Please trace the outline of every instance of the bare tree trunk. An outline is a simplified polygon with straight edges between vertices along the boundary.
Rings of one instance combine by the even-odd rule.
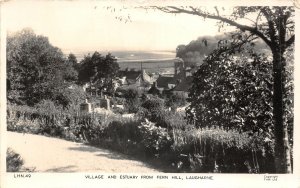
[[[273,51],[273,66],[274,82],[273,93],[274,91],[273,102],[273,112],[275,123],[275,164],[277,173],[292,173],[291,164],[291,158],[290,153],[291,155],[289,144],[287,128],[287,125],[284,124],[283,119],[284,112],[283,107],[283,94],[284,90],[283,79],[284,61],[283,54],[277,51]]]

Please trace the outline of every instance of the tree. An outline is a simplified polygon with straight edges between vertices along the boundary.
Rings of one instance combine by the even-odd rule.
[[[81,63],[79,71],[79,82],[82,84],[86,83],[90,83],[90,85],[94,85],[101,92],[105,91],[110,94],[114,94],[114,89],[113,81],[116,77],[119,69],[119,66],[115,57],[110,54],[110,53],[105,56],[103,56],[98,52],[93,52],[95,53],[91,56],[89,55],[85,56]]]
[[[67,60],[69,60],[67,61],[73,64],[73,65],[77,64],[77,60],[76,56],[72,53],[71,52],[68,56]]]
[[[273,114],[275,126],[275,162],[277,173],[291,173],[292,169],[291,170],[290,150],[288,140],[287,126],[283,122],[284,111],[283,96],[284,92],[285,68],[285,58],[284,54],[287,48],[293,44],[295,39],[294,28],[294,7],[235,7],[230,16],[221,15],[221,11],[215,6],[213,11],[204,10],[202,7],[177,7],[173,6],[161,7],[149,7],[152,8],[157,9],[166,13],[181,14],[181,13],[193,15],[201,17],[205,19],[210,19],[217,20],[221,28],[226,24],[236,27],[241,32],[249,36],[248,40],[250,41],[255,38],[259,38],[265,42],[270,48],[272,53],[273,75],[274,80],[273,87]],[[246,19],[250,20],[250,24],[245,24],[239,23],[240,19]],[[246,18],[250,15],[253,19]]]
[[[135,88],[128,88],[128,89],[124,91],[125,105],[124,105],[126,109],[129,113],[136,113],[138,111],[140,104],[139,96],[140,96],[139,90]]]
[[[263,134],[267,141],[273,139],[273,135],[270,130],[274,129],[272,121],[272,77],[269,73],[272,69],[272,65],[265,56],[260,56],[253,58],[248,56],[240,55],[240,57],[227,55],[213,59],[207,59],[205,62],[194,75],[193,85],[190,91],[190,96],[188,100],[191,102],[187,112],[190,120],[194,121],[195,125],[199,127],[212,127],[220,125],[227,129],[236,129],[240,131],[249,131],[250,134]]]
[[[92,58],[89,53],[88,55],[84,57],[84,59],[80,62],[80,66],[79,71],[78,80],[80,84],[84,84],[89,82],[91,81],[91,77],[95,76],[96,72],[95,68],[95,64],[92,60]]]
[[[68,87],[70,83],[69,81],[76,79],[77,74],[68,74],[72,72],[72,67],[68,67],[65,61],[62,51],[58,48],[55,47],[50,44],[48,38],[43,36],[37,35],[30,29],[25,29],[21,31],[7,36],[7,78],[9,87],[8,90],[8,100],[14,103],[22,104],[33,105],[44,99],[49,99],[55,101],[57,96],[61,89]]]
[[[73,53],[70,53],[67,58],[67,61],[70,65],[71,63],[71,65],[78,73],[79,69],[79,64],[76,57]]]

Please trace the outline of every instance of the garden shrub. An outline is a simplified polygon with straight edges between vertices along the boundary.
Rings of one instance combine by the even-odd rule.
[[[274,144],[270,142],[261,136],[250,136],[246,133],[241,133],[232,129],[228,131],[220,128],[204,128],[199,130],[179,131],[174,133],[174,143],[172,146],[173,152],[178,156],[186,156],[185,159],[179,161],[175,161],[175,163],[182,163],[185,168],[187,168],[182,170],[190,170],[194,172],[211,172],[234,173],[251,173],[274,172],[273,158],[274,154],[273,148]]]
[[[133,154],[142,155],[140,151],[139,144],[142,138],[142,137],[138,129],[139,121],[133,119],[121,118],[113,118],[104,124],[106,125],[101,125],[89,127],[89,131],[91,138],[89,141],[91,144],[119,151],[123,153],[129,154]]]
[[[57,105],[51,100],[43,100],[38,103],[34,105],[35,109],[40,112],[45,113],[51,112],[52,113],[60,113],[62,111],[62,107],[58,105]]]
[[[166,97],[165,100],[165,106],[168,107],[169,107],[174,110],[178,107],[184,106],[188,103],[187,102],[184,96],[176,94],[171,93],[171,94]]]
[[[121,115],[126,113],[125,109],[120,108],[116,107],[113,107],[112,109],[113,113],[117,114],[121,114]]]
[[[251,131],[251,133],[261,132],[271,139],[269,133],[273,131],[272,94],[272,86],[273,82],[272,73],[272,64],[265,56],[249,57],[240,56],[240,58],[226,57],[219,57],[216,59],[207,59],[206,61],[193,76],[194,78],[188,100],[191,104],[187,110],[188,118],[198,127],[203,127],[207,126],[212,127],[220,125],[227,129],[238,129],[242,131]]]
[[[22,106],[16,106],[10,105],[8,108],[8,130],[55,136],[75,141],[85,142],[90,144],[115,150],[127,154],[137,156],[143,159],[151,160],[153,159],[161,161],[176,172],[219,172],[226,173],[231,172],[242,173],[269,173],[274,172],[274,147],[273,140],[257,133],[250,135],[246,132],[241,132],[238,130],[226,130],[217,126],[215,127],[196,129],[192,125],[186,124],[184,117],[172,112],[165,112],[164,121],[168,126],[167,128],[160,126],[159,122],[154,122],[147,120],[146,116],[135,118],[125,118],[118,115],[112,115],[108,116],[96,114],[75,114],[63,113],[59,114],[51,113],[46,114],[33,108]],[[149,100],[144,107],[148,107],[150,112],[147,117],[151,118],[151,114],[158,111],[150,111],[150,107],[160,108],[162,103]]]
[[[70,86],[72,87],[65,88],[58,94],[56,99],[59,103],[59,105],[61,105],[66,109],[74,111],[76,111],[79,109],[79,105],[85,100],[87,96],[85,92],[82,88],[83,87],[74,84]]]
[[[7,109],[7,130],[21,132],[37,134],[42,134],[60,137],[64,136],[63,135],[65,122],[66,120],[66,114],[65,114],[58,110],[53,109],[52,111],[47,111],[39,106],[37,108],[25,106],[20,106],[10,105]],[[41,103],[44,105],[48,104],[48,101]],[[49,105],[49,108],[53,108],[54,106]],[[49,104],[53,104],[51,101]]]
[[[24,163],[23,159],[21,157],[18,153],[16,153],[10,148],[8,148],[6,154],[6,171],[9,172],[20,172],[22,167]]]
[[[138,112],[137,115],[141,120],[147,119],[155,123],[156,126],[164,127],[167,128],[168,126],[166,114],[167,116],[167,113],[164,107],[164,101],[161,99],[157,97],[151,97],[153,98],[146,99],[141,105],[141,107]]]
[[[142,139],[140,143],[145,153],[148,157],[155,157],[159,158],[162,153],[168,152],[173,141],[169,133],[166,128],[159,127],[155,126],[155,124],[149,121],[146,121],[139,126],[139,130],[141,133],[143,139]]]
[[[125,109],[126,109],[128,113],[136,113],[138,111],[140,103],[139,99],[140,91],[135,88],[128,88],[124,93],[125,102],[124,106],[125,104]]]

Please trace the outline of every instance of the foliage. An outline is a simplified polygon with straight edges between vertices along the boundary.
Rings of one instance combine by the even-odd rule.
[[[125,99],[120,97],[114,97],[113,99],[112,97],[111,104],[114,105],[123,105],[125,103]]]
[[[124,105],[125,109],[129,112],[127,113],[136,113],[138,111],[140,103],[139,97],[140,95],[139,90],[135,88],[128,88],[128,89],[124,91],[125,104]]]
[[[77,60],[76,56],[72,53],[70,53],[67,58],[67,63],[70,63],[73,68],[78,72],[80,67],[80,65]]]
[[[192,130],[184,131],[178,130],[173,132],[174,142],[172,146],[173,154],[179,156],[172,162],[176,164],[176,167],[182,170],[188,170],[192,172],[207,172],[238,173],[253,173],[270,172],[274,171],[274,157],[274,144],[265,139],[261,136],[250,136],[246,133],[242,133],[232,130],[227,131],[219,128],[203,128],[199,130]]]
[[[81,114],[79,115],[61,112],[58,114],[53,114],[46,111],[43,112],[31,107],[21,106],[9,106],[7,118],[9,122],[7,129],[13,131],[49,135],[86,143],[115,150],[144,159],[162,161],[168,168],[168,172],[227,172],[269,173],[273,173],[274,142],[265,138],[261,135],[256,134],[251,136],[247,134],[232,130],[228,131],[220,128],[204,128],[196,130],[191,126],[187,126],[185,121],[181,121],[175,119],[178,115],[169,116],[171,125],[168,129],[160,127],[155,123],[146,120],[142,121],[134,118],[123,118],[120,116],[106,116],[94,114]],[[26,126],[18,126],[25,122]]]
[[[117,59],[109,53],[105,56],[103,56],[98,52],[94,52],[93,56],[88,55],[84,57],[80,64],[81,64],[79,70],[79,77],[78,79],[81,84],[88,83],[92,84],[100,90],[100,92],[106,91],[109,94],[113,94],[115,91],[113,81],[117,75],[119,68],[119,66],[117,62]]]
[[[141,136],[142,134],[142,139],[140,142],[141,146],[144,150],[144,154],[145,153],[147,157],[155,157],[159,158],[162,153],[169,151],[170,147],[171,146],[173,142],[169,132],[168,132],[166,128],[159,127],[157,126],[153,123],[149,121],[145,121],[147,122],[143,122],[139,125],[139,129]]]
[[[45,101],[37,105],[37,108],[25,106],[18,106],[12,105],[8,106],[7,113],[7,130],[20,132],[27,133],[42,134],[54,136],[59,137],[63,137],[64,127],[67,123],[67,119],[66,117],[70,115],[64,112],[54,106],[52,101]],[[48,107],[52,109],[52,111],[49,111],[42,106],[46,105],[48,104],[52,106]]]
[[[39,111],[50,112],[54,113],[58,113],[62,111],[62,107],[60,106],[56,106],[54,102],[50,100],[43,100],[33,106]]]
[[[124,111],[126,110],[118,107],[114,107],[114,105],[112,109],[113,113],[118,114],[122,114],[120,115],[125,114],[126,111]]]
[[[21,169],[24,163],[23,159],[21,157],[18,153],[16,153],[10,148],[8,148],[6,154],[6,171],[9,172],[20,172]]]
[[[185,106],[187,103],[186,99],[182,95],[174,94],[171,93],[170,95],[165,98],[165,106],[167,107],[171,107],[171,109],[176,109],[178,107]]]
[[[120,119],[122,120],[112,121],[112,122],[108,124],[108,126],[104,128],[102,133],[101,136],[103,138],[101,142],[107,142],[105,143],[111,147],[108,148],[113,148],[124,153],[130,153],[130,150],[136,151],[136,149],[138,149],[140,141],[142,140],[142,136],[139,130],[138,131],[138,126],[140,123],[139,121]],[[100,137],[96,137],[97,140]]]
[[[79,86],[74,84],[69,87],[61,89],[56,98],[57,104],[57,105],[61,104],[64,108],[65,109],[76,111],[78,111],[80,105],[87,97],[85,91]]]
[[[259,58],[250,60],[247,57],[235,58],[230,57],[226,58],[214,59],[213,61],[207,60],[207,62],[201,66],[194,76],[193,86],[190,91],[190,96],[188,100],[192,103],[187,110],[190,120],[194,121],[194,122],[197,127],[213,127],[220,124],[221,121],[224,128],[236,129],[241,131],[262,132],[270,138],[273,129],[272,114],[272,77],[270,73],[272,69],[272,64],[263,56]]]
[[[14,103],[33,105],[44,99],[56,100],[57,95],[60,90],[68,86],[73,81],[77,79],[77,75],[73,68],[68,64],[65,61],[63,54],[61,50],[51,45],[46,37],[37,35],[31,30],[26,29],[17,33],[7,36],[7,70],[8,100]]]
[[[286,61],[284,55],[288,48],[294,44],[295,40],[295,11],[293,6],[276,6],[270,7],[266,6],[260,7],[256,6],[246,7],[241,6],[231,8],[231,14],[225,13],[225,8],[219,9],[217,6],[210,10],[205,9],[202,7],[195,7],[191,6],[181,7],[172,6],[160,7],[155,6],[153,7],[146,7],[160,10],[167,13],[178,14],[183,13],[198,16],[205,19],[210,19],[218,21],[219,26],[219,30],[226,25],[234,26],[237,30],[235,35],[232,37],[233,41],[229,48],[220,47],[218,54],[226,53],[231,54],[236,51],[240,52],[242,49],[244,44],[252,44],[253,41],[259,38],[261,40],[271,49],[273,69],[273,111],[275,147],[275,162],[277,173],[292,173],[292,167],[291,154],[288,131],[288,126],[285,121],[285,111],[284,97],[285,89],[284,83],[286,79],[285,71]],[[247,23],[239,21],[246,20],[246,19],[252,21]],[[256,20],[251,20],[255,16]]]
[[[294,114],[294,51],[294,45],[291,46],[291,47],[287,49],[286,53],[284,54],[286,59],[286,66],[284,74],[285,74],[284,87],[284,94],[283,98],[284,110],[284,122],[287,126],[288,130],[290,145],[291,149],[293,145],[293,144]]]
[[[138,117],[141,119],[147,119],[152,122],[156,123],[157,126],[165,127],[169,127],[168,126],[166,122],[166,114],[164,106],[164,100],[159,98],[155,96],[154,97],[147,99],[141,104],[141,107],[138,112]]]

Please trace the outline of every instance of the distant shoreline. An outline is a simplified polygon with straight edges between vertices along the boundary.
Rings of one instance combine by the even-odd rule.
[[[164,61],[168,61],[173,60],[177,57],[175,52],[165,51],[110,51],[97,51],[104,56],[109,53],[114,56],[117,60],[117,61],[121,63],[124,62],[149,62]],[[73,53],[76,57],[78,61],[81,61],[84,57],[88,55],[92,55],[95,51],[75,51],[69,53]],[[70,54],[64,53],[66,57]]]
[[[158,62],[167,61],[171,61],[177,59],[175,58],[163,58],[161,59],[144,59],[128,60],[119,60],[118,58],[118,63],[142,63],[140,62],[145,63],[149,63],[147,62],[152,63],[156,62],[160,61]]]

